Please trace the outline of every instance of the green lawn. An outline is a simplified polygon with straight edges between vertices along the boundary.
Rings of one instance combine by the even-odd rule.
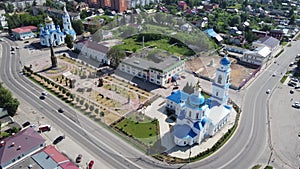
[[[156,128],[158,127],[159,123],[157,120],[153,120],[146,116],[142,120],[142,115],[140,115],[134,114],[127,118],[126,118],[114,126],[125,133],[127,133],[128,136],[131,136],[136,139],[144,143],[145,144],[150,146],[154,144],[157,140],[158,137],[159,139],[159,133],[156,132]]]
[[[182,55],[189,56],[194,55],[194,52],[190,49],[186,47],[180,47],[175,44],[170,44],[168,39],[161,39],[159,40],[153,41],[149,41],[145,42],[145,46],[150,46],[165,50],[175,55],[182,56]],[[117,48],[127,51],[130,51],[135,52],[140,49],[142,49],[142,42],[137,41],[134,37],[133,37],[122,40],[124,43],[122,44],[117,46]]]

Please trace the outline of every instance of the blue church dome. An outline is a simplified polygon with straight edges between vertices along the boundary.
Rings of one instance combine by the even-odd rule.
[[[228,57],[226,56],[222,58],[220,62],[220,64],[224,65],[225,66],[230,65],[230,61]]]
[[[204,117],[201,121],[202,126],[205,127],[203,126],[207,123],[207,119]]]
[[[194,94],[192,94],[191,96],[190,94],[189,101],[192,105],[198,106],[202,105],[205,101],[205,99],[203,95],[201,94],[198,95],[198,96]]]

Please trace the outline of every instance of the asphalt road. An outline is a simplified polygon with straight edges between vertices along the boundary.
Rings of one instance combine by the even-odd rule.
[[[285,72],[287,66],[298,52],[297,45],[295,45],[286,50],[278,60],[281,65],[273,64],[254,81],[245,92],[245,95],[242,114],[239,127],[235,134],[225,146],[216,153],[208,158],[194,163],[183,165],[169,165],[155,160],[144,155],[133,147],[105,129],[69,107],[53,96],[47,97],[43,102],[39,98],[40,94],[43,89],[36,85],[19,73],[20,69],[19,60],[19,54],[17,50],[16,55],[11,55],[9,45],[15,46],[14,42],[5,39],[8,43],[2,42],[2,58],[0,71],[1,73],[1,78],[4,83],[15,95],[24,99],[31,105],[39,110],[43,115],[52,120],[54,124],[59,126],[64,129],[67,136],[72,138],[96,157],[95,162],[95,168],[103,168],[101,160],[107,163],[108,168],[202,168],[213,169],[222,168],[235,168],[239,169],[250,168],[264,155],[263,152],[269,149],[269,137],[267,102],[269,95],[265,94],[267,89],[273,89],[280,78],[279,76],[273,77],[271,75],[274,71],[279,72]],[[57,113],[58,107],[64,107],[65,111],[63,115]],[[97,160],[101,165],[97,164]]]

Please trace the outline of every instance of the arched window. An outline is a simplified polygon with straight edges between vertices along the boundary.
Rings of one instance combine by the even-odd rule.
[[[199,114],[200,113],[196,113],[196,119],[199,119],[199,116],[198,118]]]
[[[218,90],[216,93],[216,96],[218,96]]]
[[[222,76],[220,74],[218,77],[217,83],[221,84],[222,78]]]
[[[227,75],[226,83],[229,83],[229,75]]]

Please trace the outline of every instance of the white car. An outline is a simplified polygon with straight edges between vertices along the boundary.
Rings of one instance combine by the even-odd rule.
[[[48,94],[46,91],[42,91],[42,95],[45,96]]]
[[[266,92],[266,94],[269,94],[271,91],[269,88]]]

